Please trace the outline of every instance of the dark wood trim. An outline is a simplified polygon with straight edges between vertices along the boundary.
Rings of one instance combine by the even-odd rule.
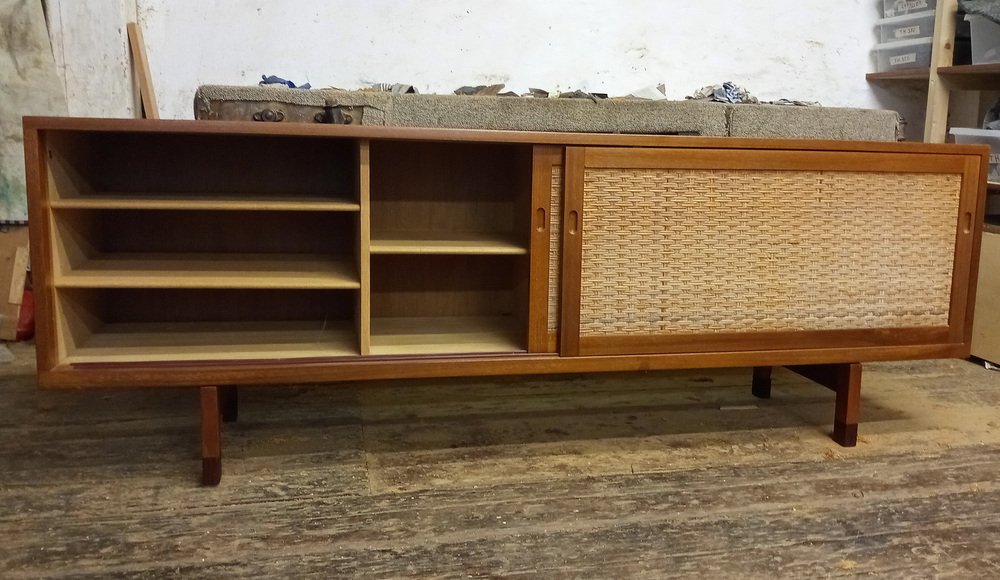
[[[929,80],[930,74],[930,70],[926,68],[922,69],[910,69],[895,71],[890,71],[871,73],[866,73],[866,80],[870,82],[893,81],[920,81],[925,83]]]
[[[924,155],[920,160],[914,159],[914,153],[899,154],[893,153],[883,153],[876,156],[859,152],[803,151],[777,151],[763,150],[734,152],[726,149],[701,149],[669,150],[641,149],[633,151],[621,148],[591,147],[586,149],[585,167],[641,169],[704,169],[797,171],[804,170],[927,173],[964,173],[967,156],[957,155]]]
[[[580,312],[584,215],[583,208],[585,156],[587,150],[577,147],[568,147],[565,154],[562,235],[562,249],[560,309],[560,332],[559,349],[563,356],[574,356],[580,354]]]
[[[753,368],[752,375],[752,393],[755,397],[763,399],[770,399],[772,387],[772,373],[773,367],[769,366],[758,366]]]
[[[967,157],[966,170],[963,181],[957,229],[952,288],[952,300],[949,324],[953,331],[951,341],[956,342],[961,341],[971,345],[974,314],[978,284],[982,236],[982,226],[984,221],[989,163],[989,156],[985,154],[979,157]]]
[[[941,358],[963,358],[969,356],[969,344],[940,343],[903,346],[766,350],[727,352],[563,357],[552,354],[537,355],[521,354],[484,357],[395,357],[390,365],[378,357],[359,357],[351,361],[315,363],[292,361],[270,364],[200,366],[196,364],[172,367],[168,373],[158,367],[88,368],[84,366],[61,365],[50,371],[39,370],[39,385],[44,388],[144,387],[199,387],[211,382],[244,385],[285,385],[393,379],[610,372],[794,365]]]
[[[47,177],[47,148],[44,136],[36,129],[26,127],[24,133],[24,144],[27,192],[36,198],[28,202],[30,253],[35,310],[36,359],[39,370],[53,369],[58,363],[54,285],[51,277],[53,261],[51,238],[51,226],[49,181]]]
[[[532,169],[532,206],[530,252],[530,292],[528,322],[528,351],[534,353],[555,352],[549,348],[548,318],[550,243],[552,167],[562,163],[562,147],[537,146],[533,148]]]
[[[27,116],[23,122],[26,129],[62,130],[106,132],[214,134],[244,135],[359,138],[456,142],[483,141],[498,143],[545,144],[554,145],[742,149],[750,150],[791,149],[814,151],[851,151],[956,154],[981,153],[987,145],[970,145],[794,139],[768,139],[724,137],[679,136],[556,132],[508,131],[457,129],[382,127],[293,123],[260,123],[245,121],[149,120]]]
[[[960,65],[940,67],[936,70],[938,74],[950,88],[972,90],[1000,90],[1000,64],[974,64],[972,65]]]
[[[200,392],[201,440],[202,472],[202,485],[215,486],[220,483],[222,470],[221,436],[220,405],[219,388],[212,386],[201,386]]]
[[[638,354],[728,351],[776,349],[822,348],[832,344],[844,347],[870,347],[916,345],[948,342],[953,333],[948,326],[934,328],[868,329],[768,332],[681,334],[669,335],[580,337],[579,354],[586,355]]]
[[[840,445],[846,447],[854,447],[857,443],[858,426],[860,415],[860,394],[862,367],[860,363],[844,363],[846,364],[823,365],[787,366],[788,369],[834,391],[836,395],[835,417],[832,438]]]

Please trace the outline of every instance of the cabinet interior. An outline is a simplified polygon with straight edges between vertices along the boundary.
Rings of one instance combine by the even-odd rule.
[[[54,131],[45,134],[58,351],[62,363],[189,361],[514,352],[526,350],[531,184],[531,146],[495,145],[238,135]]]
[[[149,361],[184,361],[305,358],[354,356],[359,355],[354,320],[354,297],[351,291],[306,290],[129,288],[62,288],[57,290],[57,311],[60,328],[60,358],[69,364],[86,363]]]

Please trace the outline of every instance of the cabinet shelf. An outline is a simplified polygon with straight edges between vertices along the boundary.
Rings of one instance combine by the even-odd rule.
[[[500,353],[521,352],[525,351],[518,334],[518,327],[512,317],[506,316],[483,317],[449,317],[373,318],[372,323],[371,354],[377,355],[450,354],[481,353]]]
[[[498,233],[396,231],[373,234],[370,246],[371,254],[426,254],[461,255],[527,255],[527,248],[511,240],[509,235]]]
[[[128,288],[182,288],[283,289],[356,289],[360,287],[357,271],[352,259],[344,257],[301,254],[258,254],[252,253],[228,254],[150,253],[105,253],[86,260],[55,279],[57,287]]]
[[[273,321],[261,322],[108,323],[99,327],[68,355],[64,362],[69,364],[102,363],[157,362],[286,359],[357,356],[358,352],[355,334],[348,323],[338,322],[332,325],[313,321]]]
[[[269,195],[236,193],[187,193],[183,194],[161,193],[103,193],[76,196],[51,200],[52,208],[91,209],[140,209],[163,210],[237,210],[260,211],[336,211],[353,212],[360,211],[360,204],[345,197],[294,194],[294,195],[273,194]]]

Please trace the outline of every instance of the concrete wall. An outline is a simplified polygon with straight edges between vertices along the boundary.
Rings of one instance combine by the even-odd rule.
[[[589,0],[431,0],[423,1],[381,0],[351,1],[311,0],[48,0],[58,62],[65,72],[71,114],[132,116],[134,109],[122,24],[135,16],[143,27],[161,115],[168,118],[191,118],[191,97],[198,84],[253,84],[264,74],[274,74],[318,87],[356,88],[376,82],[415,84],[421,92],[450,92],[461,85],[503,83],[518,93],[532,86],[552,90],[582,89],[619,95],[642,86],[665,82],[668,97],[679,99],[704,85],[733,80],[764,100],[784,98],[820,101],[823,105],[897,109],[914,122],[923,116],[924,90],[919,87],[872,88],[863,77],[874,68],[869,51],[876,41],[874,28],[879,0],[803,0],[786,4],[762,0],[624,0],[616,2]]]

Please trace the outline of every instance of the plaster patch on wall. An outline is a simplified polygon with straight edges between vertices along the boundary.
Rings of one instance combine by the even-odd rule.
[[[0,221],[27,221],[22,125],[21,118],[25,115],[66,114],[64,88],[57,75],[41,4],[38,0],[0,0],[0,79],[4,79],[0,86]]]

